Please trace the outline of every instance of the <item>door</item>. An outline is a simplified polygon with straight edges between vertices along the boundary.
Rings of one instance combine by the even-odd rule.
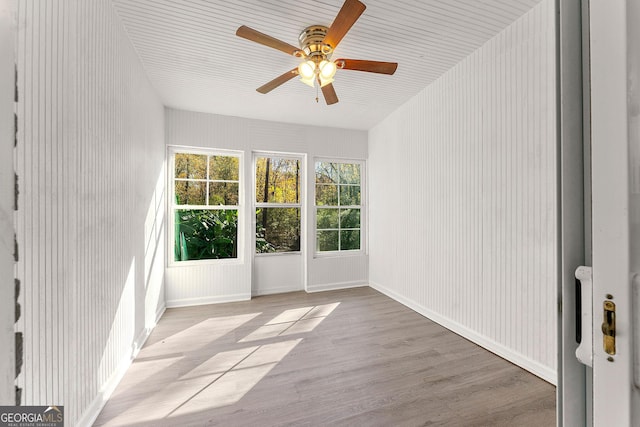
[[[591,0],[589,10],[591,137],[591,215],[593,292],[592,296],[593,330],[592,385],[593,383],[593,426],[640,426],[640,383],[638,379],[639,355],[637,338],[640,282],[640,166],[640,42],[639,34],[640,6],[638,0]]]
[[[255,232],[252,283],[252,295],[261,295],[304,290],[305,264],[304,224],[306,179],[305,180],[306,159],[304,155],[299,154],[268,152],[255,152],[253,158],[254,182],[254,215],[253,220]]]
[[[635,426],[640,425],[640,252],[640,29],[640,2],[633,0],[564,0],[559,2],[559,46],[561,165],[561,263],[562,309],[560,358],[558,384],[558,424],[565,426]],[[582,286],[575,287],[573,271],[583,281]]]

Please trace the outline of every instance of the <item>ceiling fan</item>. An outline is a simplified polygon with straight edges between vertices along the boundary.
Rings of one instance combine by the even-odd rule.
[[[392,75],[396,71],[398,64],[393,62],[385,62],[339,58],[331,62],[331,56],[342,39],[367,7],[358,0],[346,0],[330,27],[319,25],[313,25],[304,29],[299,36],[299,48],[243,25],[237,29],[236,35],[249,40],[284,52],[302,60],[298,67],[286,72],[267,83],[256,90],[264,95],[298,75],[301,81],[313,87],[317,83],[321,89],[327,105],[338,103],[338,98],[332,83],[337,69],[343,69]]]

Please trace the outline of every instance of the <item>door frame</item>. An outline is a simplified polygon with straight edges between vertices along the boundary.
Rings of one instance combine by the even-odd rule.
[[[586,426],[588,408],[586,395],[587,383],[587,368],[574,357],[578,344],[576,340],[577,314],[575,269],[581,265],[585,265],[588,259],[590,218],[589,181],[589,143],[585,138],[589,133],[589,101],[583,99],[583,94],[589,94],[588,77],[588,27],[587,0],[556,0],[556,46],[558,143],[557,147],[558,169],[558,227],[559,233],[558,246],[558,334],[557,426]]]

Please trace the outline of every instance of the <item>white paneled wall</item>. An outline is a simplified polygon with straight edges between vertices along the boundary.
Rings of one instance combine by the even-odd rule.
[[[557,236],[555,63],[554,2],[545,0],[421,92],[369,132],[370,212],[370,281],[371,285],[459,333],[554,383],[556,379]]]
[[[41,1],[21,0],[18,12],[18,141],[16,163],[20,189],[17,230],[20,258],[16,274],[22,283],[21,303],[25,310],[17,328],[24,333],[25,362],[17,384],[23,389],[23,405],[65,405],[66,426],[89,424],[153,324],[164,303],[162,289],[164,255],[162,242],[164,207],[164,123],[163,108],[149,82],[109,0],[75,0]]]
[[[251,242],[252,220],[255,213],[251,211],[252,185],[252,151],[271,151],[306,154],[308,163],[306,200],[308,212],[312,211],[314,179],[313,162],[316,157],[355,159],[367,159],[367,132],[360,131],[298,125],[167,109],[165,115],[167,145],[174,145],[238,150],[243,152],[244,179],[246,183],[242,213],[246,219],[240,231],[245,237],[241,239],[245,246],[238,263],[211,263],[198,266],[168,266],[166,274],[167,305],[181,305],[215,302],[250,298],[252,289],[252,255],[254,248],[246,242]],[[306,246],[306,286],[309,291],[367,284],[368,274],[368,256],[313,258],[313,223],[309,219],[306,224],[307,235]],[[292,262],[301,263],[299,256],[289,256]]]
[[[3,275],[0,279],[0,348],[2,352],[0,359],[0,405],[15,405],[15,394],[14,381],[15,375],[14,334],[15,312],[13,271],[14,267],[14,204],[15,196],[13,159],[14,145],[14,80],[15,70],[14,55],[15,3],[9,0],[0,0],[0,67],[0,271]]]

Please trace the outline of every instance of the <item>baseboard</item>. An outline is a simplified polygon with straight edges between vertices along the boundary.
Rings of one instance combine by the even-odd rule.
[[[77,425],[81,427],[87,426],[88,427],[92,426],[107,402],[124,376],[142,347],[151,334],[152,328],[144,328],[136,338],[132,344],[132,348],[130,354],[122,358],[115,371],[105,383],[98,394],[91,403],[80,418]],[[164,313],[164,308],[160,314]]]
[[[364,287],[368,286],[368,282],[358,281],[351,281],[349,282],[345,282],[333,283],[314,285],[308,285],[306,291],[309,293],[320,292],[334,290],[346,289],[360,287]]]
[[[151,329],[155,328],[155,327],[165,312],[167,308],[167,307],[166,303],[163,303],[157,310],[154,324],[151,328]]]
[[[299,286],[294,287],[288,286],[290,287],[281,287],[259,290],[261,289],[252,290],[252,296],[260,296],[278,294],[303,291]]]
[[[552,369],[526,357],[519,353],[514,351],[491,339],[472,330],[467,327],[428,309],[421,305],[377,283],[370,282],[369,286],[410,308],[420,314],[439,324],[457,334],[475,343],[497,355],[519,366],[553,385],[557,385],[557,372]]]
[[[190,298],[171,300],[166,300],[166,308],[172,308],[192,306],[214,304],[229,302],[233,302],[250,300],[252,295],[243,293],[244,294],[238,294],[218,296],[205,297],[195,298]]]

